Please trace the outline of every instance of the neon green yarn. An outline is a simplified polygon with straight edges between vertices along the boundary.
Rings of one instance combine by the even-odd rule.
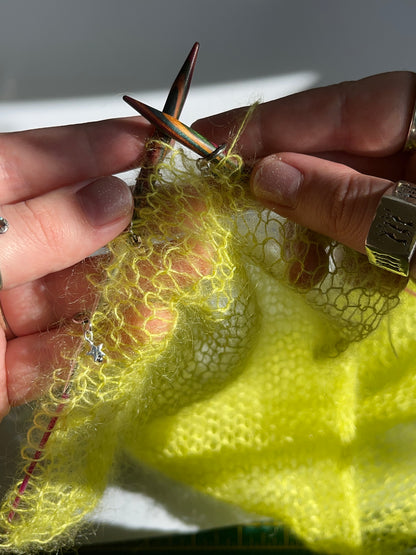
[[[7,518],[17,490],[11,491],[2,508],[0,550],[21,552],[68,544],[100,498],[119,452],[124,451],[178,480],[231,503],[289,525],[311,547],[331,553],[395,553],[414,542],[416,535],[416,362],[416,297],[403,289],[405,281],[372,268],[363,257],[295,225],[256,204],[247,192],[240,170],[231,175],[219,167],[215,174],[201,175],[175,150],[140,197],[132,233],[125,233],[110,244],[111,258],[102,262],[107,279],[96,284],[101,300],[92,320],[93,336],[107,354],[103,364],[96,364],[83,348],[72,379],[71,391],[32,478],[11,522]],[[55,384],[39,405],[25,456],[30,461],[50,418],[55,413],[63,383],[62,373],[57,370]]]

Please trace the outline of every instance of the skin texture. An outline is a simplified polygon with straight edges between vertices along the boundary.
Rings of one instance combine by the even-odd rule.
[[[87,285],[85,274],[93,269],[93,261],[84,259],[110,241],[128,225],[132,212],[132,196],[126,184],[114,177],[103,177],[134,167],[139,163],[150,128],[140,117],[0,135],[0,214],[9,221],[9,231],[1,237],[0,266],[4,285],[0,297],[4,320],[0,336],[0,419],[7,413],[11,405],[18,404],[32,398],[40,389],[39,384],[49,376],[53,362],[57,359],[55,336],[57,322],[69,319],[78,312],[90,308],[95,300]]]
[[[416,183],[416,155],[402,153],[416,97],[416,75],[408,72],[395,72],[370,77],[356,82],[348,82],[304,92],[261,105],[255,112],[239,140],[239,148],[245,159],[253,166],[250,183],[253,194],[266,205],[286,217],[313,230],[335,239],[360,252],[364,252],[365,240],[381,196],[392,189],[397,179],[405,179]],[[245,108],[218,115],[196,122],[195,128],[219,145],[229,137],[230,130],[235,129],[242,118]]]
[[[117,235],[128,225],[132,210],[132,198],[125,184],[110,175],[140,164],[146,138],[151,135],[151,128],[140,117],[0,135],[0,215],[8,219],[11,229],[1,237],[0,264],[4,285],[0,298],[4,319],[0,339],[0,420],[12,406],[30,399],[39,392],[39,384],[48,379],[57,356],[55,338],[57,322],[70,321],[73,315],[94,305],[95,299],[86,282],[85,274],[93,270],[94,261],[86,258]],[[379,200],[400,178],[416,182],[416,154],[402,153],[416,96],[416,75],[408,72],[395,72],[300,93],[259,106],[239,140],[239,150],[252,169],[250,184],[253,194],[266,205],[282,215],[315,231],[336,239],[361,252]],[[241,122],[246,109],[238,109],[198,121],[193,127],[218,145],[225,142]]]

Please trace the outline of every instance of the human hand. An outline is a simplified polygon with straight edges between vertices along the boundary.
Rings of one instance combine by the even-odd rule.
[[[238,143],[240,151],[247,163],[253,165],[250,180],[252,193],[268,207],[295,222],[338,241],[360,252],[365,252],[365,241],[382,194],[393,191],[395,182],[401,179],[416,183],[416,154],[402,152],[405,142],[416,97],[416,74],[404,71],[373,76],[356,82],[348,82],[304,92],[263,104],[256,109]],[[230,133],[240,124],[246,109],[238,109],[198,121],[193,127],[217,144],[227,141]],[[411,272],[415,277],[416,271],[414,266]]]
[[[0,215],[10,223],[8,232],[0,237],[0,269],[3,282],[0,299],[4,322],[0,329],[0,421],[11,406],[34,398],[52,370],[52,363],[60,358],[54,339],[59,332],[56,325],[93,306],[95,296],[88,286],[85,274],[94,270],[94,261],[86,258],[120,233],[129,223],[132,212],[132,196],[127,186],[116,177],[103,177],[134,167],[149,133],[149,126],[140,118],[130,118],[0,135]]]
[[[1,236],[0,265],[3,281],[0,297],[5,322],[0,333],[0,418],[6,414],[10,406],[31,399],[41,388],[41,378],[50,372],[52,362],[57,356],[52,338],[59,332],[54,325],[94,305],[94,294],[88,288],[84,274],[93,271],[94,261],[83,259],[105,244],[124,229],[131,217],[132,201],[127,187],[115,178],[101,176],[119,172],[135,164],[148,134],[149,127],[140,119],[131,118],[69,127],[0,135],[0,215],[9,220],[10,228],[6,235]],[[381,195],[392,189],[398,178],[416,182],[416,157],[402,152],[416,94],[416,76],[410,73],[397,72],[301,93],[261,105],[254,114],[239,142],[242,155],[253,167],[251,185],[253,193],[268,206],[294,221],[363,252],[366,237]],[[235,110],[196,122],[195,128],[217,143],[222,143],[241,120],[244,110]]]

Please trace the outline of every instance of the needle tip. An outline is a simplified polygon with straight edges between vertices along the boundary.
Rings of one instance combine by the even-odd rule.
[[[143,116],[146,117],[147,114],[153,110],[150,107],[143,103],[127,95],[123,95],[123,100],[139,113]]]

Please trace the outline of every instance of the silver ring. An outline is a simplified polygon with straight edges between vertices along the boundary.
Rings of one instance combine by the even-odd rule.
[[[3,217],[0,217],[0,234],[3,234],[7,232],[9,228],[9,224],[7,220]]]
[[[9,324],[4,314],[3,308],[2,307],[0,302],[0,328],[1,326],[4,330],[5,334],[7,340],[13,339],[17,337],[14,333]]]
[[[413,110],[412,115],[412,116],[407,136],[404,147],[404,152],[408,152],[416,150],[416,102]]]
[[[7,232],[9,228],[9,224],[7,220],[3,217],[0,216],[0,234],[3,234]],[[3,289],[3,281],[2,276],[0,271],[0,290]]]
[[[369,261],[373,264],[388,271],[404,276],[408,276],[410,271],[410,265],[416,246],[416,185],[405,181],[398,181],[392,193],[383,195],[379,204],[368,234],[365,247]]]

